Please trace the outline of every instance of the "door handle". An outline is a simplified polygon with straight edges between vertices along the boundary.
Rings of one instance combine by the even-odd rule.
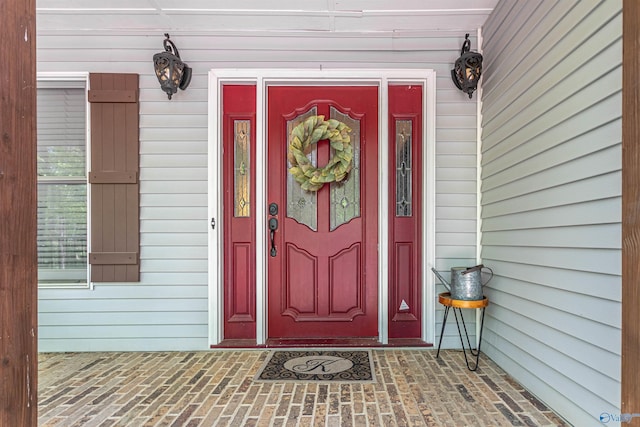
[[[277,252],[275,244],[275,231],[277,230],[278,226],[278,220],[275,218],[270,218],[268,224],[270,232],[270,241],[271,245],[270,254],[271,257],[275,257],[277,254]]]

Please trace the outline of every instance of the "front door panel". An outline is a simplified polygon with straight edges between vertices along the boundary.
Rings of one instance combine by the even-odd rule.
[[[275,86],[268,89],[268,202],[278,204],[278,212],[267,217],[277,220],[277,228],[270,230],[268,273],[268,337],[276,338],[374,337],[378,335],[377,255],[378,205],[378,87],[289,87]],[[342,122],[351,129],[350,136],[353,153],[352,168],[346,179],[339,183],[326,184],[316,191],[305,191],[289,171],[290,164],[287,158],[291,130],[309,117],[319,115]],[[315,167],[323,167],[334,155],[327,139],[312,146],[313,150],[305,154]]]

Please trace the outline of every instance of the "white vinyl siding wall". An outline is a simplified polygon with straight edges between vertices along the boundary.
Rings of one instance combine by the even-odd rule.
[[[482,350],[533,393],[576,426],[600,425],[600,413],[620,414],[621,300],[621,103],[622,23],[620,0],[544,1],[530,2],[507,0],[500,2],[482,29],[485,70],[483,75],[481,187],[482,261],[497,273],[486,291],[489,299]]]
[[[475,27],[452,31],[424,31],[421,24],[406,11],[406,18],[380,16],[375,19],[355,21],[359,26],[369,22],[369,29],[355,26],[346,31],[340,20],[304,21],[305,29],[300,29],[301,17],[289,18],[270,15],[258,18],[242,14],[219,17],[205,25],[203,19],[212,20],[213,16],[190,15],[194,30],[169,31],[183,59],[194,70],[189,89],[177,93],[170,102],[160,88],[153,71],[152,55],[162,50],[163,31],[140,30],[131,22],[136,16],[105,16],[99,20],[94,17],[45,11],[38,15],[38,71],[57,72],[71,71],[140,73],[141,283],[95,284],[91,290],[41,289],[39,295],[39,351],[121,350],[191,350],[208,348],[207,277],[207,235],[209,224],[207,206],[208,70],[220,68],[409,68],[434,69],[437,74],[436,268],[444,272],[454,265],[474,265],[476,257],[476,103],[454,87],[450,77],[450,70],[460,51],[465,32],[471,33],[473,47],[477,46]],[[447,328],[443,348],[460,346],[454,323]],[[129,28],[105,30],[117,20]],[[145,23],[144,12],[137,12],[142,27]],[[438,303],[437,322],[442,321],[442,311]],[[437,343],[440,330],[439,323],[435,326]],[[320,27],[305,31],[313,22]],[[297,1],[295,9],[304,7]]]

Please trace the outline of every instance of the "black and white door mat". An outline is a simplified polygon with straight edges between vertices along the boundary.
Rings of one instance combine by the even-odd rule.
[[[265,362],[254,378],[254,381],[263,382],[271,381],[338,382],[357,382],[368,383],[375,382],[375,378],[372,355],[370,350],[289,351],[274,350],[270,353]]]

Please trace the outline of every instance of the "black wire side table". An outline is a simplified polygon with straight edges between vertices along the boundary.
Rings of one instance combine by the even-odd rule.
[[[459,300],[451,298],[450,292],[447,292],[439,294],[439,301],[445,308],[444,316],[436,358],[439,358],[440,349],[450,308],[454,308],[454,313],[467,368],[471,371],[476,371],[478,367],[482,337],[483,326],[484,322],[485,310],[489,303],[488,297],[478,300]],[[473,349],[470,342],[469,336],[464,319],[462,315],[462,309],[482,309],[480,332],[477,350]],[[469,351],[470,357],[467,356],[467,352],[463,338],[462,330],[460,327],[461,320]],[[472,367],[469,359],[473,360],[475,356],[475,365]],[[458,319],[459,314],[460,320]]]

